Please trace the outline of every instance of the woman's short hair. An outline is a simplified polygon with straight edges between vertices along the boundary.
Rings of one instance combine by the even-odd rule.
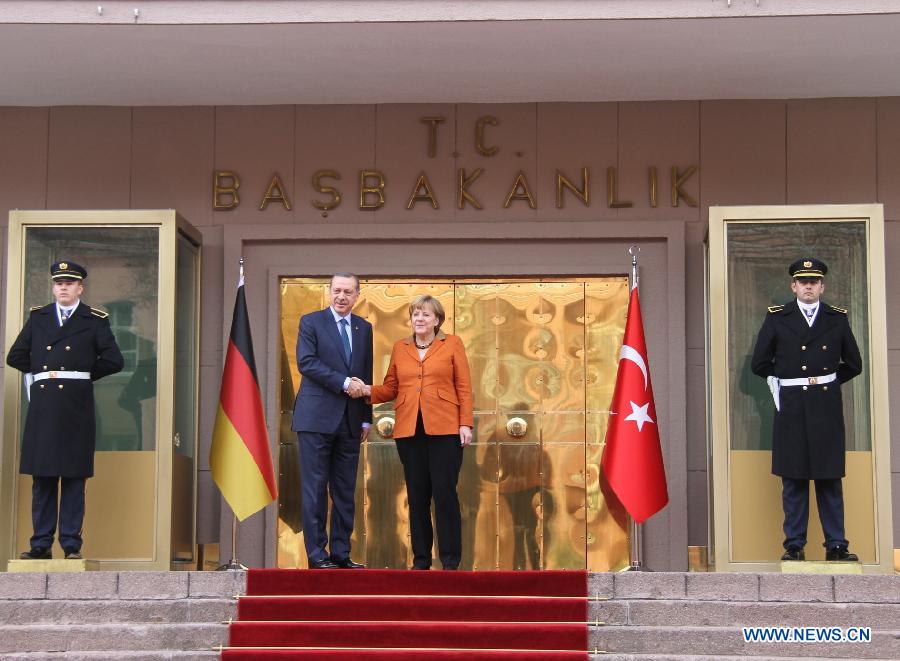
[[[439,301],[431,295],[425,294],[416,297],[409,305],[409,314],[411,318],[414,311],[426,307],[430,308],[438,320],[436,331],[439,330],[446,317],[443,307]]]

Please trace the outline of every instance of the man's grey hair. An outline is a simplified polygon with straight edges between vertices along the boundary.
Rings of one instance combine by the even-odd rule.
[[[330,287],[333,286],[334,279],[339,277],[344,278],[351,278],[355,280],[356,286],[356,290],[359,291],[360,289],[360,281],[358,276],[354,274],[347,272],[339,272],[333,274],[331,278]]]

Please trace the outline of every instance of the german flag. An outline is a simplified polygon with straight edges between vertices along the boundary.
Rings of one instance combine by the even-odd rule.
[[[215,421],[210,457],[213,479],[236,516],[241,521],[265,507],[277,497],[277,491],[253,351],[244,290],[244,279],[241,273],[234,309],[233,319],[223,374],[219,405]]]

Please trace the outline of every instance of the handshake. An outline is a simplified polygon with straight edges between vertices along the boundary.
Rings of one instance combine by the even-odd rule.
[[[356,377],[351,377],[350,382],[347,388],[346,393],[352,398],[356,399],[362,397],[371,397],[371,386],[366,384],[360,379]]]

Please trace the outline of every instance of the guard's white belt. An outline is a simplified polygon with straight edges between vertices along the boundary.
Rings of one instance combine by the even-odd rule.
[[[48,371],[48,372],[35,373],[33,379],[35,382],[47,379],[79,379],[83,380],[92,378],[90,372],[76,371]]]
[[[836,380],[836,373],[832,373],[823,376],[815,377],[792,378],[788,379],[779,379],[779,383],[781,387],[790,386],[794,386],[817,385],[829,383]]]

